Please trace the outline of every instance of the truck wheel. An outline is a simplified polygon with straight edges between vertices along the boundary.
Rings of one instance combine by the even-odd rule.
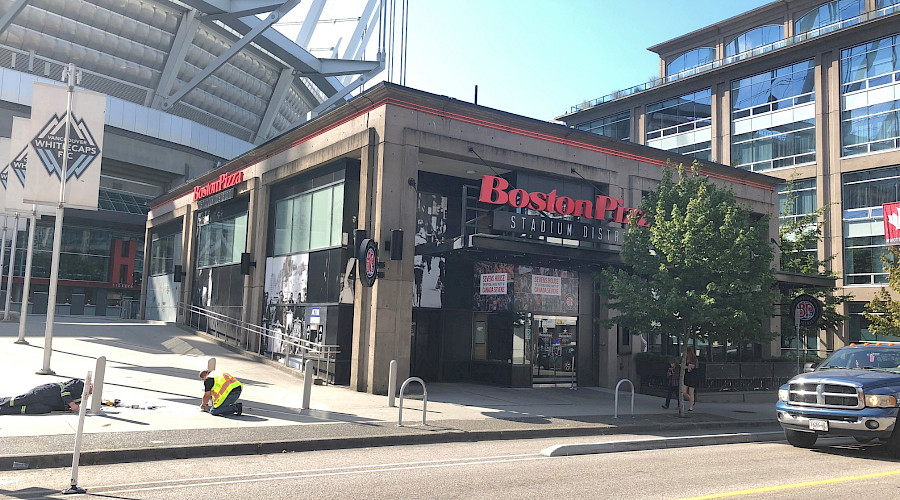
[[[817,434],[791,430],[786,428],[784,431],[787,441],[792,445],[796,447],[807,448],[813,447],[817,439]]]

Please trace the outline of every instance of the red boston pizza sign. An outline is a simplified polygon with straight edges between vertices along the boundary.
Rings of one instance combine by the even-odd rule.
[[[576,216],[603,221],[609,221],[625,224],[635,224],[641,227],[650,227],[640,210],[634,208],[624,207],[623,200],[605,196],[596,196],[595,200],[575,200],[566,196],[559,196],[556,189],[548,193],[538,192],[529,192],[523,189],[509,189],[509,181],[500,177],[483,175],[479,201],[486,203],[498,205],[509,205],[516,208],[523,208],[555,214]]]
[[[193,201],[197,201],[201,199],[243,182],[243,171],[239,171],[237,172],[221,174],[217,180],[208,183],[202,186],[195,186],[193,189]]]

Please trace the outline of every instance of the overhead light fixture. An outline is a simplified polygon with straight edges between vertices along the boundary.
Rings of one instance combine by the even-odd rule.
[[[477,172],[474,170],[467,170],[466,173],[470,175],[472,174],[476,174]]]

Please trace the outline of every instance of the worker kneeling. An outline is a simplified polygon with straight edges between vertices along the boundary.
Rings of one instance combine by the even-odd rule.
[[[207,411],[212,415],[222,416],[231,414],[242,415],[242,403],[237,401],[241,394],[242,384],[236,378],[225,372],[204,370],[199,373],[199,378],[204,381],[204,392],[200,410]]]

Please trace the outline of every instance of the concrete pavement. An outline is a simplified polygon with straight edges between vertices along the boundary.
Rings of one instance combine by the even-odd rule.
[[[271,361],[242,353],[207,336],[162,323],[87,317],[57,317],[51,361],[55,376],[35,374],[43,365],[44,316],[29,317],[26,339],[31,345],[16,345],[17,322],[0,322],[0,375],[5,382],[1,396],[16,396],[39,384],[84,376],[95,368],[97,356],[107,356],[107,365],[102,400],[120,399],[124,407],[104,407],[98,415],[87,414],[80,464],[387,445],[532,437],[578,436],[609,440],[628,434],[628,440],[690,434],[702,435],[741,432],[742,440],[775,439],[765,431],[777,430],[773,401],[760,403],[704,403],[701,394],[695,410],[686,419],[660,407],[662,398],[635,394],[633,418],[630,413],[630,394],[620,393],[616,419],[613,390],[559,387],[515,389],[469,384],[429,384],[426,424],[422,425],[422,394],[415,383],[408,388],[420,396],[404,397],[403,426],[398,426],[398,409],[387,407],[387,397],[356,392],[341,386],[312,386],[310,410],[301,410],[303,380],[300,374]],[[13,462],[27,463],[29,468],[70,466],[78,417],[74,414],[57,413],[48,415],[0,417],[0,470],[13,469]],[[218,368],[229,371],[243,382],[243,416],[215,417],[198,410],[203,387],[196,374],[215,356]]]

